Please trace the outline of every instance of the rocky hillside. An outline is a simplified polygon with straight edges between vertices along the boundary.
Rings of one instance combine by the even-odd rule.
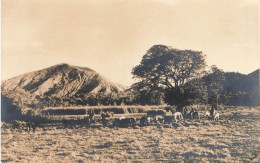
[[[83,67],[74,66],[66,64],[60,64],[51,67],[17,76],[2,82],[2,96],[12,99],[16,103],[23,103],[32,105],[33,104],[42,103],[42,105],[49,103],[54,103],[59,102],[62,104],[64,100],[74,99],[77,97],[84,97],[89,95],[94,96],[100,95],[104,96],[112,94],[119,94],[125,91],[128,87],[118,84],[114,83],[110,81],[95,71],[89,68]]]
[[[33,95],[46,95],[50,96],[54,95],[57,97],[72,96],[78,93],[103,93],[107,94],[112,92],[117,93],[125,90],[127,87],[114,83],[113,83],[108,80],[95,71],[91,69],[84,67],[73,66],[66,64],[60,64],[48,68],[14,77],[10,79],[3,81],[2,86],[2,90],[7,91],[12,91],[23,90]]]

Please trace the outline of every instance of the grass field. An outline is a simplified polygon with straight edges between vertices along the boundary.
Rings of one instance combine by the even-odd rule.
[[[29,162],[115,162],[138,161],[142,162],[165,161],[181,161],[204,162],[212,161],[223,162],[250,162],[260,156],[260,108],[232,108],[232,109],[220,110],[221,117],[219,122],[212,122],[202,116],[201,119],[188,120],[178,122],[178,124],[174,123],[172,127],[167,125],[151,126],[132,128],[104,128],[99,125],[95,127],[86,128],[86,127],[70,129],[66,129],[55,127],[38,128],[35,133],[29,133],[22,130],[8,129],[2,131],[1,144],[2,148],[1,153],[1,158],[2,162],[14,161]]]

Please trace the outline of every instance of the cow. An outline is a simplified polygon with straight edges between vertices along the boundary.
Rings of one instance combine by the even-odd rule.
[[[133,127],[136,125],[136,118],[130,118],[130,126]]]
[[[37,127],[36,123],[32,122],[28,122],[27,125],[27,130],[28,134],[32,129],[33,133],[36,131],[36,127]]]
[[[215,113],[213,119],[213,120],[218,121],[219,121],[219,118],[220,114],[219,113]]]
[[[219,118],[220,114],[218,112],[217,114],[216,108],[212,107],[212,109],[210,111],[211,120],[219,120]]]
[[[147,117],[146,116],[142,116],[140,120],[140,126],[144,126],[147,122]]]
[[[216,112],[215,108],[212,107],[210,111],[210,115],[213,119],[215,112],[216,114]]]
[[[101,112],[102,123],[103,127],[105,127],[107,122],[106,117],[107,119],[107,114],[103,112]]]
[[[183,118],[187,119],[185,118],[187,118],[188,110],[189,109],[185,108],[183,110]]]
[[[198,117],[196,118],[200,119],[199,112],[198,111],[194,111],[193,114],[193,118]]]
[[[136,118],[125,118],[119,117],[121,118],[116,118],[113,123],[115,125],[121,128],[134,127],[136,124]]]
[[[173,122],[173,116],[170,115],[169,117],[169,115],[165,115],[164,118],[164,124],[169,124]]]
[[[178,119],[180,120],[184,118],[183,117],[181,113],[182,112],[175,112],[173,115],[174,118],[177,123]]]
[[[204,116],[209,117],[210,117],[210,112],[206,111],[204,115]]]
[[[148,125],[152,123],[153,122],[153,118],[145,115],[141,117],[140,122],[140,126]]]
[[[155,116],[154,119],[155,124],[161,123],[161,125],[164,121],[164,120],[163,116]]]
[[[185,113],[184,117],[186,118],[188,118],[192,119],[196,117],[199,119],[200,119],[199,113],[196,109],[192,108],[190,112],[188,114],[186,109],[184,112]]]
[[[69,128],[69,124],[67,120],[66,119],[62,119],[62,121],[64,128]]]
[[[95,113],[93,109],[92,108],[89,112],[89,115],[90,123],[94,123],[94,121]]]
[[[185,118],[188,119],[186,118],[193,119],[193,111],[189,111],[191,112],[185,114]]]
[[[206,111],[204,115],[204,116],[208,117],[208,120],[211,120],[212,119],[210,113],[211,112]]]
[[[84,120],[84,122],[86,125],[86,127],[90,127],[91,122],[90,117],[86,117]]]

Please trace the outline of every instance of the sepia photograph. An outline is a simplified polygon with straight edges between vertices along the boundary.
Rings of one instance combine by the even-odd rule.
[[[155,162],[183,162],[187,163],[214,162],[218,163],[231,162],[260,163],[260,0],[254,0],[55,0],[1,0],[1,162],[73,163],[98,162],[136,162],[140,163]]]

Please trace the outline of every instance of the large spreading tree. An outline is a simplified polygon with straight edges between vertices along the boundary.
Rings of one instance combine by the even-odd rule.
[[[187,50],[183,50],[175,49],[171,47],[163,45],[156,45],[151,47],[143,57],[140,64],[133,68],[132,73],[136,79],[139,79],[139,86],[141,82],[149,92],[155,91],[159,89],[163,91],[165,96],[165,100],[168,104],[177,106],[177,109],[180,110],[184,106],[189,105],[201,99],[200,95],[206,93],[205,88],[201,86],[201,81],[199,79],[204,71],[206,65],[205,60],[205,55],[201,51]]]

